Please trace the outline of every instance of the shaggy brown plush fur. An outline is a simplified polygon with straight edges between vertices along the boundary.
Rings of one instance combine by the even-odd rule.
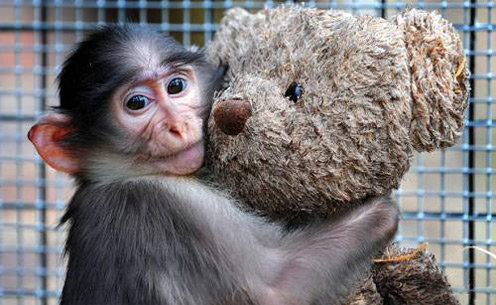
[[[395,262],[393,259],[383,263],[375,263],[373,267],[369,273],[361,283],[357,287],[354,294],[342,305],[461,305],[454,296],[450,288],[450,285],[445,275],[439,267],[433,254],[421,251],[417,253],[417,249],[400,248],[394,244],[385,249],[384,257],[390,258],[398,257],[402,257],[414,254],[412,258],[405,260]]]
[[[317,217],[327,217],[362,201],[367,197],[387,194],[397,187],[410,166],[413,151],[430,151],[453,145],[463,131],[463,115],[468,99],[468,73],[460,40],[451,25],[437,14],[418,10],[409,10],[388,20],[372,17],[357,17],[341,11],[309,9],[292,5],[251,14],[241,9],[230,10],[223,19],[214,39],[207,47],[207,54],[212,62],[229,66],[225,89],[216,96],[209,125],[210,143],[207,165],[218,180],[250,209],[273,219],[294,223]],[[444,276],[440,270],[431,268],[427,261],[418,261],[418,268],[406,268],[405,262],[399,265],[387,276],[376,275],[373,281],[365,281],[353,298],[352,304],[382,304],[383,300],[374,293],[376,287],[407,294],[396,298],[400,304],[436,304],[419,297],[433,278]],[[293,82],[302,85],[303,94],[299,100],[284,97]],[[420,276],[420,280],[399,287],[391,279],[403,283],[402,272],[406,277]],[[451,296],[448,283],[442,280],[440,289]],[[421,272],[422,266],[433,272],[425,274]]]
[[[450,285],[446,277],[438,265],[433,254],[426,252],[421,252],[412,259],[398,262],[378,263],[374,264],[372,271],[374,282],[379,293],[383,299],[383,303],[376,303],[387,305],[405,304],[436,305],[459,305],[450,288]],[[402,249],[392,244],[385,252],[385,256],[392,257],[400,257],[406,255],[414,250],[411,249]]]
[[[384,263],[375,263],[372,269],[367,276],[358,286],[354,293],[344,305],[442,305],[461,305],[454,296],[450,288],[450,285],[445,275],[439,267],[433,254],[422,252],[417,253],[417,249],[398,248],[397,245],[391,245],[386,250],[384,256],[389,258],[406,256],[415,253],[413,257],[407,260],[398,261],[390,260]]]
[[[370,17],[356,17],[343,12],[300,8],[292,6],[263,11],[252,15],[241,9],[233,9],[227,13],[207,51],[214,62],[228,64],[232,78],[217,100],[242,99],[251,102],[252,113],[243,131],[235,137],[224,134],[211,119],[209,126],[211,137],[210,164],[216,175],[233,193],[255,209],[275,218],[284,219],[302,214],[333,214],[338,209],[369,196],[385,194],[396,188],[409,168],[413,149],[421,151],[451,146],[463,130],[463,112],[467,105],[468,72],[465,67],[456,75],[464,61],[463,50],[458,36],[450,25],[436,14],[417,10],[408,11],[389,20]],[[300,83],[303,88],[303,97],[296,104],[283,95],[292,82]]]

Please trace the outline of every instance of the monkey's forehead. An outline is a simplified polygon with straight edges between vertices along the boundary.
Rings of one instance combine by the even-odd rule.
[[[78,45],[76,49],[67,59],[59,76],[59,88],[61,109],[71,109],[78,108],[88,97],[97,98],[104,98],[117,88],[130,80],[136,75],[145,70],[153,70],[168,64],[185,64],[203,61],[203,54],[187,50],[167,35],[150,30],[145,27],[127,25],[121,26],[111,25],[103,28],[90,35]]]
[[[124,86],[132,86],[151,81],[157,81],[171,74],[175,73],[184,72],[188,73],[195,69],[195,64],[201,64],[204,60],[202,55],[198,53],[194,53],[184,50],[184,52],[168,52],[160,54],[155,53],[143,54],[139,54],[143,57],[134,58],[131,56],[124,60],[129,63],[116,67],[115,72],[121,70],[122,77],[112,86],[114,90]]]
[[[127,36],[124,40],[120,40],[114,45],[107,45],[106,53],[113,57],[112,63],[115,67],[114,71],[126,71],[128,75],[135,75],[142,71],[158,71],[168,69],[176,69],[181,66],[206,62],[203,52],[191,51],[186,49],[175,41],[169,36],[154,32],[151,34],[141,30],[135,30],[132,35]]]

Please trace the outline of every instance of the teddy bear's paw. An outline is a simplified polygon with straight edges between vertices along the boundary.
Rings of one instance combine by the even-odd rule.
[[[374,264],[372,269],[374,278],[374,282],[379,292],[384,300],[384,304],[427,305],[436,305],[440,304],[453,305],[459,305],[446,276],[442,269],[439,267],[433,254],[428,252],[402,248],[398,247],[395,243],[386,248],[385,257],[401,257],[413,253],[417,254],[410,259],[397,262],[382,263]]]

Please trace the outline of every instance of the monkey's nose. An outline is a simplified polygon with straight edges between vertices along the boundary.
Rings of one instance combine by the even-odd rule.
[[[227,135],[235,136],[242,132],[244,128],[246,122],[251,115],[252,111],[251,105],[248,101],[239,99],[231,99],[227,100],[223,100],[219,102],[213,112],[215,124],[219,127],[221,131]]]
[[[183,131],[177,126],[176,125],[172,125],[171,127],[170,125],[168,132],[174,137],[178,138],[182,138],[183,136]]]

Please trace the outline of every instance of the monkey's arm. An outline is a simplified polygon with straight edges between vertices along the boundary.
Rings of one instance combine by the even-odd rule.
[[[339,217],[285,235],[281,234],[282,228],[276,224],[270,224],[265,220],[243,212],[236,208],[234,203],[220,194],[216,196],[203,186],[192,186],[193,192],[183,188],[185,183],[181,183],[179,187],[187,192],[181,191],[188,205],[187,209],[196,223],[204,228],[201,232],[210,232],[209,237],[210,241],[223,251],[230,262],[231,270],[244,290],[249,294],[256,304],[268,305],[279,304],[336,304],[350,293],[356,280],[366,271],[374,254],[386,246],[396,232],[399,210],[389,197],[382,197],[370,200],[359,207]]]
[[[268,296],[263,304],[339,304],[350,293],[359,277],[365,272],[373,255],[385,247],[392,240],[397,228],[399,210],[391,199],[383,197],[370,200],[365,204],[354,210],[334,220],[312,228],[307,228],[285,238],[283,249],[284,258],[280,267],[280,271],[271,284]]]

